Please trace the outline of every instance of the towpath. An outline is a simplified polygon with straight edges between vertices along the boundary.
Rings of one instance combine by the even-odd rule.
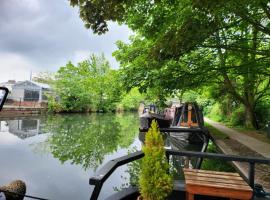
[[[214,136],[215,142],[222,152],[226,154],[246,156],[263,157],[270,158],[270,143],[265,143],[261,141],[233,129],[227,127],[220,123],[211,120],[205,117],[205,121],[218,130],[228,136],[228,138],[221,139]],[[263,185],[266,190],[270,192],[270,165],[258,164],[255,169],[255,182]],[[233,162],[235,166],[244,176],[248,177],[249,167],[247,163],[239,162]]]
[[[208,123],[220,131],[226,134],[232,139],[233,139],[242,144],[248,147],[252,150],[258,153],[267,158],[270,158],[270,144],[266,143],[244,134],[240,132],[233,129],[227,127],[220,123],[216,122],[213,121],[207,118],[204,118],[206,123]]]

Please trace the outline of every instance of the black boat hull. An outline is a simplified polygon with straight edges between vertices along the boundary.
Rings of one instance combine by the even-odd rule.
[[[145,113],[140,116],[140,129],[146,129],[150,128],[151,124],[152,121],[155,120],[157,121],[159,128],[166,128],[170,127],[171,123],[172,123],[172,119],[166,119],[164,115],[161,115],[153,113]]]

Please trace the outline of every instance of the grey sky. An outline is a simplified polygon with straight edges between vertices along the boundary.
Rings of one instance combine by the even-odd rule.
[[[23,80],[29,78],[31,69],[35,73],[42,71],[56,71],[59,67],[64,65],[70,60],[75,63],[84,59],[92,53],[101,53],[103,52],[114,68],[118,68],[118,64],[110,54],[116,49],[115,42],[118,40],[127,41],[131,31],[125,26],[120,26],[115,23],[110,23],[110,30],[107,34],[100,36],[93,34],[91,30],[86,30],[79,16],[78,9],[72,8],[67,0],[0,0],[0,83],[9,79]]]

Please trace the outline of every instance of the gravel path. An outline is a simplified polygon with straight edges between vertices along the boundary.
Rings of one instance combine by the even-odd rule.
[[[208,123],[220,131],[226,134],[232,139],[233,139],[246,146],[252,150],[260,154],[266,158],[270,158],[270,145],[254,138],[244,134],[232,129],[225,126],[220,123],[216,122],[213,121],[207,118],[204,118],[206,123]]]
[[[270,158],[270,145],[239,132],[225,126],[217,122],[215,122],[205,117],[205,121],[220,131],[228,135],[230,137],[222,140],[215,138],[215,142],[219,147],[223,153],[228,154],[247,156],[259,157],[263,157]],[[270,191],[270,165],[257,164],[255,171],[256,176],[255,177],[255,182],[263,185],[266,190]],[[248,175],[248,164],[244,163],[234,162],[237,168],[247,177]]]

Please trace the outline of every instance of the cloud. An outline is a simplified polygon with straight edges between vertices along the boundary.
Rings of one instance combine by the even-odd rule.
[[[115,23],[109,23],[110,30],[107,34],[100,36],[93,34],[91,30],[87,30],[79,17],[78,9],[71,7],[67,1],[63,0],[58,1],[54,0],[5,0],[0,2],[0,53],[16,55],[23,61],[22,66],[28,61],[33,71],[38,71],[47,70],[56,71],[59,67],[64,65],[70,60],[80,60],[79,56],[85,57],[86,53],[104,53],[107,58],[113,67],[117,68],[118,64],[111,54],[116,48],[115,41],[120,40],[127,41],[132,32],[125,26],[120,26]],[[16,71],[13,64],[9,69]],[[0,73],[0,79],[4,79],[2,73]]]
[[[1,53],[0,51],[0,61],[1,59],[0,66],[0,82],[2,82],[6,81],[10,79],[23,80],[29,79],[30,77],[31,70],[35,69],[35,65],[26,57],[24,57],[18,54],[10,53]]]

